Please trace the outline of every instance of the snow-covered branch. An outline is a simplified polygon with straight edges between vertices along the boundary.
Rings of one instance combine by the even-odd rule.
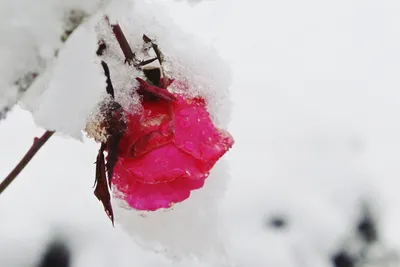
[[[44,72],[49,70],[54,63],[63,45],[76,28],[82,24],[85,20],[105,5],[107,1],[98,0],[68,1],[62,1],[42,0],[38,1],[20,0],[4,0],[0,2],[0,34],[2,37],[0,44],[0,56],[2,59],[0,63],[0,119],[5,118],[6,114],[29,89],[33,84]]]

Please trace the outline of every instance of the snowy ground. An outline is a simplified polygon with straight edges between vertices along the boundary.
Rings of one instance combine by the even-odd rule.
[[[229,262],[234,266],[332,266],[332,257],[342,250],[352,256],[365,244],[356,233],[357,225],[364,216],[363,205],[367,205],[377,228],[378,241],[361,257],[376,266],[387,266],[389,260],[398,265],[392,251],[400,253],[400,197],[398,193],[400,170],[400,92],[400,51],[400,4],[396,1],[351,0],[325,1],[310,0],[300,1],[219,0],[205,2],[192,8],[179,3],[170,10],[182,27],[195,32],[216,47],[222,56],[231,63],[234,81],[231,88],[234,105],[230,130],[236,141],[235,147],[226,157],[230,167],[231,178],[222,201],[222,209],[219,215],[229,238],[222,240]],[[72,247],[73,267],[102,266],[218,266],[207,259],[203,262],[172,262],[160,254],[142,250],[119,227],[112,229],[100,204],[92,194],[95,156],[98,146],[88,139],[83,143],[57,136],[50,140],[9,189],[0,198],[0,266],[34,266],[49,239],[60,236]],[[29,113],[16,107],[6,121],[0,122],[0,177],[4,177],[18,161],[32,142],[43,130],[35,126]]]

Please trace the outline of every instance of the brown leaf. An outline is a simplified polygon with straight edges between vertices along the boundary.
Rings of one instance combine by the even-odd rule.
[[[160,84],[160,87],[165,88],[163,89],[167,88],[168,84],[168,80],[169,80],[166,76],[166,74],[163,67],[164,57],[163,53],[162,53],[157,44],[150,39],[147,35],[143,34],[142,38],[145,43],[150,43],[156,55],[160,65],[160,69],[162,74],[162,84]]]
[[[149,43],[153,41],[146,35],[144,33],[142,37],[145,43]]]
[[[113,170],[118,159],[118,155],[119,143],[124,133],[126,128],[126,124],[123,117],[123,112],[122,107],[119,103],[115,101],[111,101],[106,107],[105,116],[106,120],[106,130],[108,135],[106,147],[108,151],[106,168],[107,168],[108,181],[110,185],[112,180],[113,174]]]
[[[143,60],[139,63],[136,65],[139,67],[145,66],[149,64],[150,64],[158,59],[157,57],[153,58],[147,60]]]
[[[147,82],[155,86],[159,86],[160,81],[161,77],[161,72],[160,68],[145,68],[147,69],[143,69],[143,71],[147,79]]]
[[[122,137],[125,130],[125,123],[122,117],[122,107],[115,101],[111,101],[102,105],[102,111],[106,120],[103,122],[108,135],[107,142],[102,144],[99,150],[96,161],[96,174],[94,195],[102,202],[106,213],[114,225],[114,217],[111,202],[111,195],[110,190],[114,167],[118,158],[118,148],[120,140]],[[107,149],[108,154],[107,157],[107,162],[106,164],[104,153]]]
[[[110,135],[107,141],[107,149],[108,153],[107,158],[107,165],[106,163],[109,186],[110,185],[111,187],[111,183],[113,175],[114,168],[116,163],[118,159],[118,153],[119,143],[122,137],[122,134],[116,133],[112,134],[114,135]]]
[[[145,43],[150,43],[154,51],[155,52],[160,64],[162,65],[162,63],[164,60],[164,56],[160,50],[157,44],[150,39],[147,35],[143,34],[142,38]]]
[[[105,146],[106,145],[102,144],[100,149],[99,150],[96,161],[96,173],[95,188],[94,193],[98,200],[102,202],[105,211],[112,222],[113,226],[114,224],[114,216],[111,203],[110,189],[108,184],[107,181],[105,163],[104,154]]]
[[[106,91],[113,99],[114,97],[114,90],[110,76],[110,71],[108,66],[107,63],[102,60],[101,62],[102,68],[103,66],[104,73],[106,77]]]

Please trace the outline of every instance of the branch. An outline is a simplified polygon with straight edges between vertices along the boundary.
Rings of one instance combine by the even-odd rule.
[[[32,70],[23,75],[13,82],[13,85],[16,86],[17,100],[6,101],[8,102],[4,107],[0,105],[0,120],[4,119],[8,113],[21,97],[30,87],[33,84],[37,77],[46,71],[45,62],[43,62],[44,66],[41,70]],[[63,33],[60,37],[62,43],[66,42],[75,29],[84,22],[84,19],[89,15],[84,12],[80,10],[71,10],[68,12],[66,12],[64,20],[63,29]],[[54,54],[54,58],[58,57],[60,47],[55,48]],[[38,54],[37,56],[42,60],[43,60]],[[9,88],[5,90],[10,90]]]
[[[111,25],[112,27],[113,32],[122,50],[126,60],[126,62],[131,63],[133,63],[135,60],[135,55],[132,50],[119,24],[114,24],[116,25]]]
[[[48,140],[54,133],[53,131],[47,131],[39,138],[35,138],[33,145],[31,147],[25,155],[10,173],[3,181],[0,185],[0,193],[1,195],[8,186],[9,186],[25,167],[32,159],[40,149]]]
[[[151,40],[147,35],[143,34],[143,37],[142,37],[145,43],[150,43],[155,53],[160,64],[161,66],[164,60],[164,57],[159,48],[158,49],[158,45]]]

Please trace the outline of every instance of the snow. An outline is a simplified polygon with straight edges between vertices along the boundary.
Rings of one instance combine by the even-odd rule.
[[[2,60],[0,64],[1,79],[0,80],[0,94],[1,98],[0,109],[3,117],[8,109],[10,109],[24,94],[28,87],[32,82],[32,75],[36,76],[44,72],[48,67],[52,65],[57,52],[62,46],[62,38],[66,37],[65,32],[74,29],[82,18],[98,11],[108,1],[96,0],[73,1],[43,0],[37,1],[15,0],[2,0],[0,3],[0,32],[2,39],[0,50]],[[23,85],[16,85],[16,83],[20,83],[21,79],[26,80]]]
[[[168,257],[175,259],[184,259],[188,257],[199,257],[204,258],[217,254],[220,260],[224,261],[226,256],[223,241],[226,237],[223,232],[223,225],[221,225],[219,217],[219,201],[225,190],[226,184],[229,177],[226,163],[222,160],[216,164],[210,175],[207,179],[204,187],[200,190],[193,191],[189,199],[181,203],[177,203],[170,210],[160,210],[153,212],[136,212],[131,209],[123,207],[128,205],[117,200],[116,199],[114,204],[117,224],[120,224],[129,235],[133,236],[134,240],[147,249],[162,252]]]
[[[340,250],[351,251],[363,203],[367,203],[377,223],[379,238],[378,246],[386,253],[393,251],[398,254],[400,248],[398,227],[400,216],[398,186],[400,141],[398,78],[400,40],[398,31],[400,4],[395,1],[336,1],[331,3],[309,0],[299,3],[289,0],[279,2],[218,0],[202,2],[193,8],[179,2],[168,7],[180,26],[199,35],[214,46],[231,63],[233,82],[231,89],[234,104],[230,129],[236,141],[235,146],[227,156],[231,176],[218,213],[218,234],[231,266],[332,266],[331,257]],[[149,252],[131,240],[117,224],[116,229],[111,228],[101,206],[92,194],[94,168],[93,164],[98,146],[85,138],[83,143],[55,135],[8,190],[0,198],[0,212],[5,219],[0,220],[0,266],[25,266],[40,257],[37,253],[55,233],[64,233],[73,249],[74,266],[130,266],[134,263],[140,266],[222,266],[219,258],[203,257],[199,260],[189,259],[172,261],[159,253]],[[36,127],[29,113],[17,108],[0,125],[0,140],[3,151],[0,162],[0,177],[4,177],[30,146],[33,136],[41,134],[43,130]],[[269,222],[274,217],[283,217],[287,225],[281,228],[272,227]],[[198,234],[184,227],[184,217],[178,238]],[[191,248],[202,245],[195,238]],[[160,233],[161,240],[169,238],[167,233]],[[375,266],[383,266],[382,261],[377,260]],[[199,190],[198,195],[208,192]]]
[[[64,48],[60,51],[57,63],[53,70],[51,79],[48,84],[43,85],[48,88],[41,94],[37,108],[33,110],[33,115],[37,124],[49,130],[56,130],[61,133],[71,136],[78,139],[82,139],[82,131],[85,127],[87,118],[92,112],[94,107],[104,98],[105,78],[100,64],[100,60],[93,51],[97,51],[97,37],[92,25],[83,25],[75,31],[67,42]]]

